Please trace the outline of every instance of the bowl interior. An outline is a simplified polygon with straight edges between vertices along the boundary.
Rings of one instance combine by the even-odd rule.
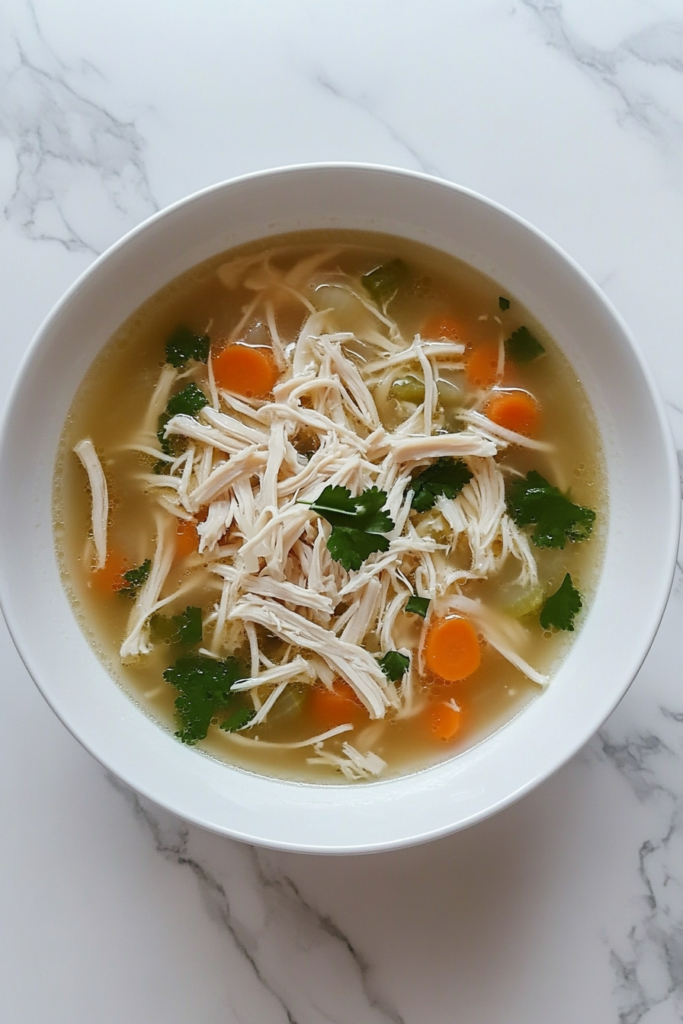
[[[52,707],[78,739],[108,768],[141,792],[185,818],[234,837],[281,848],[323,852],[355,852],[392,847],[429,839],[480,820],[537,784],[570,757],[601,724],[628,687],[652,641],[669,592],[678,538],[678,489],[675,456],[660,401],[628,333],[601,293],[563,253],[527,224],[483,198],[443,182],[399,171],[350,165],[295,168],[255,175],[211,188],[157,215],[102,256],[67,294],[42,327],[28,352],[13,391],[0,442],[0,594],[8,624],[26,665]],[[366,785],[332,786],[293,783],[247,774],[183,747],[138,709],[108,675],[82,633],[61,584],[53,543],[51,493],[56,451],[64,419],[83,374],[112,333],[138,305],[175,276],[216,253],[251,240],[295,230],[335,227],[354,228],[404,236],[450,253],[491,276],[529,308],[562,347],[583,382],[599,423],[607,462],[610,513],[603,571],[594,601],[580,635],[546,693],[498,733],[453,760],[409,776]],[[627,603],[630,629],[621,627]]]

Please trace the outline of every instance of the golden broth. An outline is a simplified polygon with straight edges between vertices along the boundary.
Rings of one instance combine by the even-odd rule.
[[[109,547],[124,553],[129,568],[152,556],[155,529],[150,488],[137,478],[150,472],[154,460],[148,454],[122,449],[143,417],[164,362],[164,342],[179,324],[211,337],[212,352],[220,349],[254,295],[242,287],[227,291],[215,272],[220,265],[266,249],[263,243],[219,255],[179,277],[143,304],[115,334],[92,366],[77,393],[65,425],[55,477],[55,536],[65,584],[82,627],[111,673],[146,712],[169,729],[175,729],[174,704],[179,692],[161,676],[179,651],[163,642],[132,664],[121,665],[118,653],[131,610],[130,598],[97,589],[91,569],[90,498],[84,471],[71,450],[81,438],[90,436],[101,458],[110,496]],[[330,242],[343,248],[327,265],[356,279],[384,259],[402,258],[410,269],[409,281],[387,308],[406,338],[412,338],[430,314],[454,313],[469,345],[476,347],[524,325],[543,343],[544,357],[514,368],[508,386],[529,390],[541,405],[541,437],[555,446],[551,454],[513,446],[499,454],[498,463],[523,474],[534,468],[562,490],[571,489],[572,501],[598,511],[592,538],[561,550],[532,548],[544,594],[555,592],[568,571],[589,606],[599,567],[607,505],[597,427],[581,385],[567,360],[542,328],[511,296],[508,310],[499,308],[500,287],[471,267],[426,247],[394,238],[347,232],[317,232],[276,238],[266,244],[276,266],[286,267]],[[417,769],[453,755],[479,741],[513,717],[542,691],[489,644],[483,643],[480,667],[464,681],[448,683],[425,674],[419,686],[428,701],[454,700],[462,715],[462,728],[451,742],[440,741],[426,725],[425,714],[371,721],[363,710],[353,711],[354,732],[329,740],[327,747],[337,754],[350,735],[358,751],[374,750],[387,764],[384,777]],[[307,763],[314,750],[271,747],[267,743],[297,742],[325,731],[310,699],[311,684],[293,683],[265,721],[253,729],[260,743],[247,744],[213,726],[199,748],[245,769],[311,782],[344,780],[332,766]],[[523,619],[527,635],[524,657],[537,670],[552,674],[575,633],[543,632],[535,615]],[[519,567],[508,562],[494,578],[464,582],[461,593],[504,608],[519,597],[512,583]],[[179,615],[187,605],[199,605],[206,617],[221,597],[221,579],[206,572],[203,586],[186,592],[163,609],[165,615]],[[284,343],[291,344],[299,334],[305,311],[296,300],[285,299],[277,310],[277,327]],[[374,395],[386,426],[392,428],[415,410],[415,403],[399,403],[380,382]],[[415,651],[423,623],[416,615],[403,617],[401,639]],[[188,560],[176,560],[163,589],[170,594],[188,578]],[[208,394],[207,365],[190,361],[182,385],[194,380]],[[443,400],[446,428],[456,430],[457,405],[448,410]],[[444,529],[411,512],[418,531]],[[444,371],[443,378],[462,388],[463,371]],[[265,327],[252,325],[251,343],[264,344]],[[261,642],[277,656],[281,645],[261,633]],[[234,652],[245,659],[249,648],[242,635]],[[466,568],[467,552],[458,549],[452,557]],[[202,557],[191,554],[191,567],[202,564]],[[234,651],[222,647],[222,657]]]

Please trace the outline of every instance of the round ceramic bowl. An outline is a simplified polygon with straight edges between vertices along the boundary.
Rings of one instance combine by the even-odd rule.
[[[13,388],[0,441],[0,594],[7,623],[29,672],[60,719],[102,764],[139,792],[194,823],[235,838],[277,848],[322,853],[347,853],[388,849],[427,840],[476,823],[532,789],[570,758],[604,721],[631,683],[655,635],[670,589],[678,537],[679,499],[676,460],[663,409],[650,375],[623,323],[597,287],[558,247],[520,218],[474,193],[433,178],[377,166],[312,165],[258,173],[209,188],[152,217],[99,258],[57,305],[34,339]],[[140,710],[108,674],[81,631],[61,583],[55,551],[51,510],[53,475],[59,436],[71,401],[89,365],[117,327],[142,302],[177,275],[214,254],[249,241],[294,230],[332,227],[383,232],[423,242],[473,264],[527,306],[562,347],[586,388],[600,428],[607,463],[610,510],[603,569],[593,604],[573,647],[546,692],[496,734],[451,760],[406,776],[370,784],[320,785],[294,783],[237,770],[184,746]]]

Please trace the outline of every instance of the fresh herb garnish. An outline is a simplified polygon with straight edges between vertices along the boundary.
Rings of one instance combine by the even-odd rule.
[[[185,414],[193,416],[208,404],[208,400],[202,390],[195,383],[190,382],[184,389],[169,399],[166,408],[166,412],[171,416]]]
[[[181,325],[171,334],[166,343],[165,349],[166,353],[166,362],[177,368],[181,368],[191,359],[201,362],[206,363],[208,359],[210,348],[210,335],[198,335],[191,331],[187,326]]]
[[[390,681],[397,682],[402,678],[408,669],[410,662],[409,657],[394,650],[387,653],[377,660],[384,673]]]
[[[551,484],[536,471],[531,470],[525,478],[514,480],[507,499],[507,509],[517,526],[535,525],[531,538],[535,545],[542,548],[564,548],[566,542],[578,542],[586,539],[590,536],[597,514],[591,509],[572,503],[568,497]]]
[[[220,662],[203,654],[183,655],[163,673],[164,679],[181,692],[174,703],[181,727],[175,734],[184,743],[192,745],[206,737],[209,727],[214,716],[232,702],[231,686],[244,675],[238,662],[233,656]]]
[[[173,416],[183,414],[193,416],[208,404],[208,400],[202,390],[191,381],[184,389],[169,399],[164,413],[159,417],[157,435],[163,453],[167,455],[176,455],[177,453],[171,438],[167,438],[164,433],[166,425]]]
[[[220,728],[225,731],[230,732],[235,732],[242,728],[246,725],[254,718],[256,713],[254,709],[250,709],[245,707],[238,710],[220,724]]]
[[[423,618],[426,618],[430,603],[430,598],[420,597],[416,595],[412,595],[405,604],[405,612],[417,614]]]
[[[498,300],[498,304],[501,311],[507,311],[510,307],[510,300],[505,297],[500,296]]]
[[[127,582],[118,589],[118,593],[127,597],[135,597],[143,584],[148,579],[151,567],[151,560],[147,559],[140,565],[123,573],[123,579]]]
[[[348,489],[341,486],[328,486],[310,506],[311,510],[326,519],[333,526],[327,545],[330,554],[348,570],[359,569],[363,561],[374,551],[388,551],[389,543],[388,538],[382,535],[394,529],[394,523],[387,511],[382,509],[387,499],[387,493],[373,486],[356,497],[352,497]]]
[[[377,267],[361,277],[361,283],[372,300],[378,305],[384,309],[395,296],[407,277],[407,265],[400,259],[393,259]]]
[[[583,602],[580,593],[573,585],[571,577],[567,572],[559,589],[546,600],[541,610],[539,620],[543,629],[549,629],[553,628],[559,630],[574,631],[574,617],[581,610]]]
[[[544,353],[545,349],[533,334],[524,325],[515,330],[505,343],[506,353],[509,358],[514,362],[518,364],[524,364],[532,361]]]
[[[185,611],[176,616],[168,617],[161,615],[154,615],[150,621],[152,639],[156,641],[191,646],[202,642],[203,636],[202,612],[200,607],[188,606]]]
[[[419,512],[425,512],[433,507],[437,498],[442,495],[454,499],[473,476],[471,472],[463,460],[444,457],[438,459],[426,469],[413,478],[408,488],[413,490],[412,508]]]

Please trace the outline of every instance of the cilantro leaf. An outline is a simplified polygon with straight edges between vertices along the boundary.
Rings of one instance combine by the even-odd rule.
[[[510,300],[505,297],[500,296],[498,300],[498,304],[501,311],[507,311],[510,307]]]
[[[408,656],[404,655],[397,651],[390,651],[377,660],[382,670],[389,680],[393,682],[398,682],[403,676],[409,668],[410,660]]]
[[[169,399],[165,411],[159,416],[157,436],[162,452],[167,455],[177,455],[177,438],[166,437],[164,432],[166,425],[174,415],[184,414],[193,416],[208,404],[208,400],[202,390],[191,381],[184,389]]]
[[[574,617],[581,610],[583,602],[580,593],[573,585],[571,577],[567,572],[559,589],[545,601],[541,610],[539,620],[543,629],[549,629],[554,628],[558,630],[574,631]]]
[[[514,362],[520,364],[529,363],[544,353],[545,349],[532,333],[524,325],[515,330],[505,343],[506,353],[509,358]]]
[[[206,363],[208,359],[210,348],[210,335],[197,335],[187,327],[183,325],[177,327],[167,340],[165,348],[166,356],[166,362],[177,368],[181,368],[191,359],[201,362]]]
[[[567,541],[576,543],[590,537],[596,516],[593,510],[575,504],[557,488],[553,486],[536,471],[531,470],[525,478],[514,480],[507,499],[507,509],[513,520],[519,526],[536,525],[531,537],[535,545],[542,548],[564,548]]]
[[[384,309],[395,296],[407,277],[407,265],[400,259],[394,259],[378,266],[361,277],[361,283],[372,300]]]
[[[430,599],[413,595],[408,600],[405,606],[405,612],[412,613],[419,615],[423,618],[426,618],[430,603]]]
[[[192,646],[201,642],[203,637],[202,613],[201,608],[189,606],[181,614],[169,617],[158,614],[153,616],[150,622],[151,637],[154,641]]]
[[[228,732],[234,732],[242,728],[246,725],[254,718],[256,713],[254,709],[245,707],[239,709],[231,715],[219,725],[221,729]]]
[[[203,636],[202,613],[201,608],[192,606],[188,606],[181,614],[172,617],[172,621],[176,629],[175,642],[188,646],[201,643]]]
[[[412,507],[419,512],[425,512],[433,507],[437,498],[441,495],[454,499],[473,476],[471,472],[463,460],[444,457],[438,459],[426,469],[414,477],[409,487],[413,490]]]
[[[389,547],[389,539],[380,534],[370,533],[354,528],[342,526],[334,526],[328,539],[327,546],[332,557],[348,570],[358,570],[369,555],[377,551],[387,551]]]
[[[234,683],[243,676],[239,663],[233,656],[220,662],[202,654],[183,655],[163,673],[164,679],[181,692],[174,703],[181,727],[175,734],[182,742],[192,745],[205,738],[212,720],[216,713],[230,704],[234,698],[230,691]]]
[[[394,529],[394,523],[387,511],[383,509],[387,499],[387,493],[374,487],[367,489],[354,498],[348,489],[341,486],[327,486],[310,506],[311,510],[326,519],[333,527],[327,546],[333,558],[341,563],[346,570],[359,569],[362,563],[372,552],[388,550],[389,542],[383,534]]]
[[[151,559],[146,559],[141,565],[125,572],[122,578],[127,582],[118,589],[118,593],[127,597],[135,597],[144,582],[148,579],[151,567]]]
[[[189,382],[184,389],[169,399],[166,407],[166,411],[171,417],[180,414],[185,414],[193,416],[205,406],[208,404],[208,400],[202,390],[195,383]]]

